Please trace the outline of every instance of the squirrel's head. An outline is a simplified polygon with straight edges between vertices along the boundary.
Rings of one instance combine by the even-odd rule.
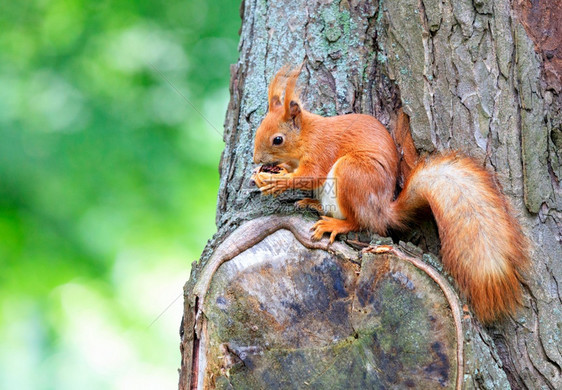
[[[301,104],[295,91],[296,82],[300,73],[300,67],[288,73],[288,67],[284,66],[275,76],[269,86],[268,97],[268,112],[257,130],[255,137],[254,160],[255,164],[286,164],[295,169],[300,159],[300,136],[302,124],[302,115]],[[284,91],[284,99],[282,97]]]

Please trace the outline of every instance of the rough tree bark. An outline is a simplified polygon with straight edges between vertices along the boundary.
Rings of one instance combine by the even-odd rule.
[[[209,387],[232,388],[322,388],[343,386],[341,373],[357,386],[410,387],[436,387],[562,389],[562,191],[559,184],[562,177],[562,1],[547,2],[511,0],[387,0],[285,1],[245,0],[241,7],[242,23],[238,63],[231,68],[231,99],[226,118],[217,217],[218,232],[209,243],[185,288],[185,310],[182,325],[180,389]],[[396,246],[389,253],[361,254],[353,249],[363,237],[347,236],[333,247],[307,241],[306,229],[311,217],[298,218],[292,205],[293,193],[279,199],[263,198],[247,185],[252,169],[253,134],[267,110],[266,85],[276,70],[286,63],[298,64],[304,61],[302,100],[309,111],[325,115],[359,112],[372,114],[392,129],[396,111],[401,105],[409,116],[416,149],[423,154],[451,148],[467,153],[495,172],[504,191],[511,200],[533,244],[533,269],[529,276],[523,307],[518,315],[492,327],[483,327],[459,306],[458,298],[446,290],[448,283],[434,257]],[[421,333],[415,342],[437,357],[424,363],[426,370],[419,374],[407,363],[401,339],[418,329],[402,325],[420,318],[388,306],[388,296],[381,292],[383,312],[399,316],[390,335],[383,319],[374,317],[361,300],[364,278],[375,277],[369,285],[390,276],[403,275],[396,294],[406,297],[417,288],[431,298],[443,334]],[[302,301],[306,286],[333,290],[325,307],[315,301],[299,308],[302,316],[318,314],[317,322],[308,322],[308,337],[295,327],[271,329],[286,312],[268,320],[266,312],[288,306],[278,294]],[[424,251],[438,255],[439,247],[435,228],[430,221],[402,240],[412,241]],[[428,263],[439,269],[433,283],[417,273]],[[293,297],[289,290],[299,288],[298,274],[320,275],[313,284],[309,279]],[[426,302],[413,299],[395,303],[407,311]],[[236,297],[254,293],[263,296],[234,304]],[[259,338],[273,337],[271,343],[248,349]],[[331,313],[339,303],[349,302],[338,315]],[[338,356],[338,361],[323,365],[327,355]],[[352,334],[336,324],[348,321]],[[367,350],[380,352],[370,360],[365,355]],[[366,360],[379,364],[369,371]],[[422,317],[434,309],[420,308]],[[248,272],[247,262],[259,264]],[[207,356],[199,355],[205,343]],[[386,264],[385,270],[372,264]],[[347,364],[342,356],[352,356]],[[380,294],[373,288],[367,294]]]

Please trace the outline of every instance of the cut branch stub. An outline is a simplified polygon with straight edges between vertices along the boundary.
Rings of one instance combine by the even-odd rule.
[[[215,271],[205,292],[201,291],[194,308],[194,322],[186,325],[185,329],[195,329],[190,377],[191,388],[266,388],[270,389],[325,388],[337,389],[360,388],[460,388],[463,377],[463,343],[459,301],[447,281],[428,265],[391,247],[371,247],[359,254],[342,243],[327,251],[317,247],[328,244],[323,241],[315,243],[316,249],[308,248],[307,221],[294,217],[269,217],[279,229],[227,261],[207,262]],[[262,224],[264,220],[249,222],[237,229],[249,237],[253,228]]]

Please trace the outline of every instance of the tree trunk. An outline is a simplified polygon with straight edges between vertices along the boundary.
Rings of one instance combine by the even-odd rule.
[[[231,99],[225,122],[225,148],[220,165],[221,178],[217,215],[218,234],[210,241],[185,288],[185,310],[182,325],[180,388],[359,388],[364,387],[477,388],[562,389],[562,191],[559,184],[562,177],[562,1],[544,2],[509,0],[283,1],[246,0],[241,7],[242,23],[239,62],[231,67]],[[391,129],[400,105],[409,116],[415,146],[421,154],[452,148],[473,156],[495,173],[531,240],[533,268],[528,278],[523,306],[516,316],[492,327],[482,327],[462,305],[435,257],[420,251],[438,254],[439,246],[435,226],[430,222],[403,239],[417,244],[372,246],[369,253],[355,250],[367,246],[372,237],[350,234],[331,247],[310,241],[306,230],[312,215],[299,216],[292,204],[299,194],[289,193],[279,198],[263,197],[248,184],[252,169],[253,134],[267,111],[267,84],[275,72],[286,63],[297,65],[304,61],[301,99],[308,110],[325,116],[355,112],[370,113]]]

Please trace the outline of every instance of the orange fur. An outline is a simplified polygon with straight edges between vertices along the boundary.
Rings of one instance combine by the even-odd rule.
[[[384,235],[389,228],[404,229],[420,208],[431,208],[439,229],[444,267],[454,277],[462,291],[470,301],[478,318],[485,323],[513,312],[520,301],[522,274],[529,265],[526,240],[505,199],[495,184],[492,175],[469,158],[452,152],[434,156],[413,166],[412,159],[415,152],[409,133],[407,116],[400,112],[395,132],[407,143],[406,168],[413,170],[405,173],[407,180],[403,190],[396,201],[392,201],[399,170],[399,158],[394,141],[384,126],[371,115],[352,114],[325,118],[308,112],[302,108],[294,91],[300,70],[292,71],[287,78],[287,67],[274,76],[269,95],[270,110],[255,134],[254,162],[264,164],[283,164],[290,167],[290,174],[263,177],[264,186],[260,188],[264,194],[275,194],[292,188],[317,189],[322,211],[331,217],[324,217],[313,226],[313,238],[319,239],[328,232],[333,242],[337,234],[362,229],[366,229]],[[276,103],[286,85],[284,102]]]
[[[484,322],[488,322],[514,311],[520,302],[522,275],[528,267],[527,241],[505,198],[497,187],[491,174],[480,166],[472,159],[453,152],[449,152],[420,162],[414,169],[398,199],[392,205],[394,227],[402,227],[413,218],[417,209],[429,206],[434,214],[439,230],[442,247],[442,256],[444,267],[454,278],[463,292],[470,300],[478,318]]]
[[[391,134],[397,146],[400,157],[400,161],[399,165],[400,169],[400,178],[399,185],[403,187],[412,170],[413,170],[417,162],[419,155],[416,149],[410,132],[409,121],[409,117],[404,113],[402,107],[398,111],[396,124]]]
[[[286,75],[290,69],[288,65],[286,65],[278,71],[271,82],[269,86],[268,92],[268,96],[269,110],[273,110],[277,106],[281,104],[281,99],[285,88],[286,80]]]

